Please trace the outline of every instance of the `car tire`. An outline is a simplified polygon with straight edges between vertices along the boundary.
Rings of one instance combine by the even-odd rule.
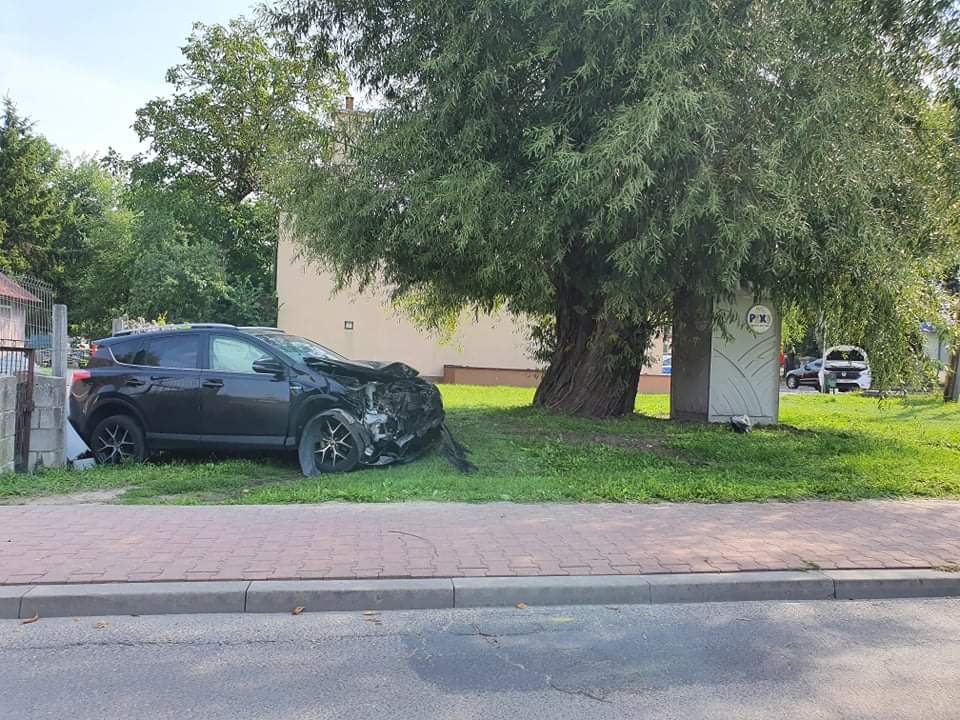
[[[144,462],[148,453],[144,432],[137,421],[129,415],[119,414],[102,419],[95,427],[90,437],[92,453],[99,464],[120,464],[124,462]]]
[[[306,476],[313,476],[321,474],[342,473],[351,471],[358,465],[364,443],[355,423],[344,413],[338,410],[331,410],[319,414],[312,418],[303,429],[298,448],[298,454],[302,472]]]
[[[796,376],[788,376],[786,379],[786,385],[788,389],[794,390],[799,387],[799,382]]]

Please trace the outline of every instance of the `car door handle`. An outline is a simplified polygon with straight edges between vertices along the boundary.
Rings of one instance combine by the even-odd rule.
[[[155,381],[166,380],[171,379],[172,376],[162,375],[153,375],[149,377],[151,381]]]
[[[222,379],[207,379],[202,382],[202,386],[206,388],[222,388],[224,383]]]
[[[136,387],[141,386],[145,384],[143,380],[139,378],[130,378],[126,380],[125,385],[132,387]]]

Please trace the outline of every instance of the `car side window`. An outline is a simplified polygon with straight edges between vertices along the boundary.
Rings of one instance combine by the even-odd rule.
[[[225,372],[254,374],[253,363],[261,359],[273,359],[268,353],[252,343],[240,338],[220,336],[212,336],[210,347],[210,369]]]
[[[117,362],[130,365],[135,364],[135,360],[138,353],[141,353],[144,348],[144,341],[141,337],[136,339],[110,345],[109,349]]]
[[[202,335],[192,334],[152,338],[148,339],[144,349],[136,353],[132,364],[153,367],[188,369],[198,369]]]

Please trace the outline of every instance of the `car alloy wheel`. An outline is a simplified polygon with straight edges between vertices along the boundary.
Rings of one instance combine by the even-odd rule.
[[[355,448],[355,443],[349,428],[339,419],[333,416],[328,416],[322,421],[313,450],[317,469],[321,472],[335,472],[345,469],[348,465],[354,463],[353,459]]]
[[[139,460],[141,454],[138,447],[138,439],[129,427],[124,423],[116,421],[100,423],[93,441],[93,449],[97,460],[102,464],[118,464],[123,462]]]
[[[799,385],[798,379],[794,376],[789,376],[786,380],[786,386],[790,389],[797,389]]]

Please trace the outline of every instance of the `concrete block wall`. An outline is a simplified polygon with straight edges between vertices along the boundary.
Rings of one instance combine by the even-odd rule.
[[[32,471],[42,468],[61,467],[65,465],[65,410],[66,386],[64,378],[36,375],[33,394],[34,408],[31,419],[31,428],[28,470]]]
[[[16,390],[16,378],[12,376],[0,376],[0,472],[12,472],[14,468],[14,457]]]

